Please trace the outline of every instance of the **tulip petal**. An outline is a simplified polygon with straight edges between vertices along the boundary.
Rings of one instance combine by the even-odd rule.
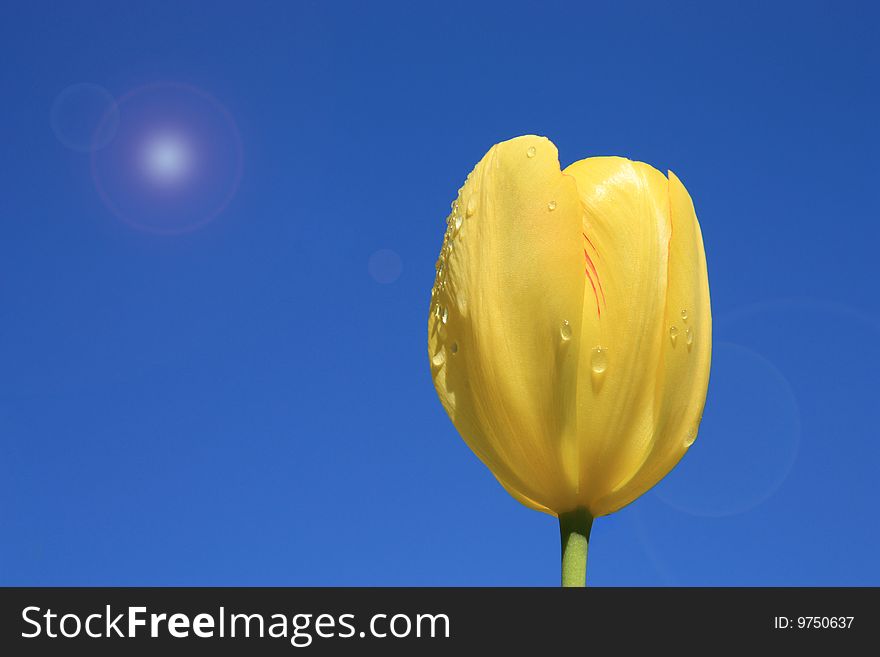
[[[459,193],[441,253],[429,317],[429,354],[435,386],[444,406],[465,441],[511,494],[527,506],[546,512],[561,512],[572,502],[578,476],[577,377],[580,324],[584,302],[583,209],[575,181],[560,171],[556,146],[543,137],[524,136],[494,146],[474,169]]]
[[[657,374],[654,407],[654,436],[642,453],[642,464],[621,481],[596,505],[601,513],[609,513],[631,502],[662,479],[677,463],[695,440],[706,398],[711,358],[712,327],[707,268],[702,235],[691,198],[681,181],[669,171],[669,201],[672,219],[672,236],[670,240],[665,308],[663,351]]]
[[[564,171],[575,178],[586,211],[583,220],[583,274],[587,282],[583,306],[577,399],[577,428],[580,438],[578,501],[595,516],[609,512],[597,503],[620,481],[637,470],[654,435],[654,401],[656,380],[654,376],[662,353],[670,225],[667,178],[648,165],[617,157],[588,158],[572,164]]]

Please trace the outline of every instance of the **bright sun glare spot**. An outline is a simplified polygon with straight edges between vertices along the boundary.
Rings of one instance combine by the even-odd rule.
[[[192,155],[186,143],[178,137],[171,135],[159,135],[153,137],[146,142],[142,154],[142,160],[145,172],[155,181],[164,184],[176,183],[182,181],[190,170],[192,162]]]

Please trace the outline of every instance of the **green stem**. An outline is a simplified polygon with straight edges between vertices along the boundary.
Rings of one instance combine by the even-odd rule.
[[[579,508],[573,511],[559,514],[562,560],[561,586],[566,587],[586,587],[586,566],[589,540],[593,519],[587,510],[583,508]]]

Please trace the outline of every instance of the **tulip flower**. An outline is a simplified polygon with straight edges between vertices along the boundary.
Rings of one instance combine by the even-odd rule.
[[[671,171],[667,177],[649,165],[619,157],[596,157],[580,160],[561,171],[556,146],[546,138],[525,135],[493,146],[471,172],[452,205],[432,291],[428,325],[429,357],[434,384],[442,404],[463,439],[513,497],[530,508],[556,516],[561,524],[563,585],[584,586],[587,548],[593,519],[614,512],[642,495],[666,475],[695,441],[705,402],[711,357],[711,316],[705,252],[692,200],[680,180]]]

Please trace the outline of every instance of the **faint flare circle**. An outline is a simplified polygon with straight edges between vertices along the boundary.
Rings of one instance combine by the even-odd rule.
[[[744,345],[721,341],[714,344],[712,371],[707,407],[697,441],[674,470],[655,487],[654,495],[667,505],[681,512],[703,517],[723,517],[744,513],[766,501],[780,488],[790,473],[799,451],[801,432],[800,410],[794,391],[787,377],[765,356]]]
[[[54,100],[50,112],[50,124],[55,135],[64,146],[78,152],[86,153],[102,149],[110,143],[116,134],[119,123],[119,112],[115,99],[109,91],[100,85],[89,83],[77,83],[67,87],[58,94]]]
[[[390,284],[396,281],[402,273],[402,261],[400,255],[391,249],[384,248],[376,251],[371,254],[368,261],[368,271],[371,277],[377,282],[381,284]]]

